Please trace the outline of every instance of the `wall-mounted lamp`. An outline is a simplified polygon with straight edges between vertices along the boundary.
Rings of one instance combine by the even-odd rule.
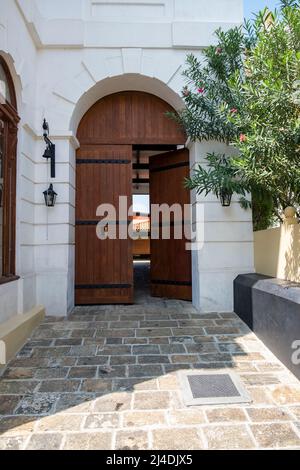
[[[44,118],[43,125],[43,135],[45,142],[47,146],[43,155],[43,158],[50,159],[51,165],[51,178],[55,178],[55,144],[53,144],[49,138],[49,127],[48,122]],[[53,188],[53,184],[50,184],[48,189],[43,192],[45,203],[47,207],[54,207],[55,205],[57,194]]]
[[[51,165],[51,178],[55,178],[55,144],[53,144],[49,138],[49,127],[48,122],[44,118],[43,125],[43,135],[45,142],[47,146],[43,155],[43,158],[49,159],[50,157]]]
[[[232,191],[225,189],[221,189],[220,194],[220,200],[223,207],[228,207],[231,205],[232,193],[233,195]]]
[[[57,194],[54,190],[52,184],[50,184],[49,188],[45,191],[43,193],[45,201],[45,205],[48,207],[54,207],[55,205]]]

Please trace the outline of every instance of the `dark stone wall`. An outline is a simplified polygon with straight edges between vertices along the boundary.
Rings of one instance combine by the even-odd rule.
[[[237,314],[278,358],[291,370],[298,379],[300,379],[300,365],[294,364],[292,360],[292,355],[296,349],[291,348],[294,341],[300,341],[300,284],[290,282],[272,278],[258,274],[246,274],[237,276],[234,282],[234,307]],[[300,358],[300,352],[297,357]]]

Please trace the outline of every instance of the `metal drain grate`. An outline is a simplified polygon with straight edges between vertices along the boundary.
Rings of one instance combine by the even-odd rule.
[[[237,389],[234,385],[229,375],[227,374],[222,374],[216,375],[217,374],[212,374],[208,375],[200,375],[188,376],[189,384],[192,392],[193,398],[208,398],[212,396],[219,397],[225,397],[240,396],[240,395]]]
[[[186,405],[219,404],[242,403],[248,403],[252,401],[237,375],[231,371],[213,372],[183,371],[179,373],[184,402]]]

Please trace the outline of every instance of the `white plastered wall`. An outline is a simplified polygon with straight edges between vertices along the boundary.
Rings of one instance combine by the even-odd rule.
[[[74,236],[75,214],[75,153],[78,146],[76,131],[81,118],[91,105],[104,96],[121,90],[139,90],[155,94],[168,102],[178,110],[183,104],[180,95],[184,83],[182,75],[186,54],[191,51],[201,56],[201,49],[214,41],[213,31],[220,26],[226,29],[242,21],[242,0],[198,0],[172,0],[122,1],[106,0],[0,0],[0,51],[8,54],[19,97],[18,109],[21,117],[18,151],[17,240],[17,272],[22,280],[0,287],[0,320],[16,312],[22,313],[35,304],[45,305],[47,314],[65,315],[72,310],[74,303]],[[44,116],[49,121],[51,138],[56,145],[56,177],[53,182],[58,198],[55,208],[45,209],[42,193],[49,183],[49,165],[42,157],[45,146],[41,136],[41,126]],[[224,301],[216,304],[217,309],[230,309],[231,289],[229,271],[232,277],[243,265],[243,261],[228,262],[222,271],[221,263],[215,270],[227,281],[221,285],[228,286],[229,293],[224,291]],[[194,271],[194,303],[204,309],[212,309],[210,303],[198,303],[200,284],[209,285],[210,272],[195,277],[207,261],[198,254],[198,271]],[[227,247],[240,250],[239,237],[246,237],[250,254],[251,250],[250,215],[246,215],[248,224],[236,232],[236,245],[228,243]],[[228,215],[218,215],[227,231],[233,231],[232,221]],[[240,214],[232,216],[236,227],[243,218]],[[127,7],[126,14],[119,15],[119,6]],[[207,218],[206,230],[212,230],[212,225]],[[244,249],[247,242],[242,241]],[[234,255],[244,257],[243,253]]]
[[[35,160],[36,156],[35,139],[28,130],[34,121],[35,105],[37,54],[35,45],[29,33],[15,1],[0,0],[0,53],[5,60],[10,70],[14,83],[17,97],[18,111],[21,120],[19,124],[17,158],[17,194],[16,209],[17,213],[16,228],[16,272],[20,276],[20,280],[0,285],[0,323],[17,314],[21,314],[32,308],[36,303],[36,287],[34,253],[34,219],[35,197]]]
[[[252,210],[244,210],[239,203],[239,196],[234,193],[230,207],[222,207],[219,199],[210,193],[207,197],[192,190],[192,199],[193,229],[197,234],[197,244],[192,252],[193,305],[201,311],[208,312],[218,311],[229,312],[233,311],[233,281],[238,274],[254,272]],[[232,154],[232,148],[217,142],[211,143],[203,142],[194,143],[190,142],[188,146],[190,150],[190,163],[192,171],[198,164],[206,166],[205,155],[213,150],[216,153],[228,155]]]

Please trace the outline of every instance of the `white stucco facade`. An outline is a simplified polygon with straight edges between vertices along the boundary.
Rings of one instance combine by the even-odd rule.
[[[48,315],[65,315],[71,311],[74,305],[75,157],[75,152],[79,144],[76,138],[77,127],[82,117],[92,104],[110,93],[126,90],[144,91],[157,95],[178,109],[182,106],[181,91],[184,84],[182,72],[186,55],[189,51],[201,56],[201,50],[214,41],[213,32],[219,27],[226,29],[242,22],[243,15],[242,0],[100,0],[0,0],[0,53],[5,59],[10,69],[17,93],[18,111],[21,119],[18,137],[16,270],[21,279],[0,286],[0,322],[14,315],[24,313],[37,304],[45,305]],[[242,210],[235,198],[230,208],[222,208],[219,201],[211,195],[204,199],[193,196],[193,205],[201,204],[204,209],[204,223],[194,219],[194,223],[204,235],[204,243],[201,250],[193,252],[193,303],[203,311],[232,310],[232,282],[238,273],[253,271],[253,248],[251,212]],[[41,127],[44,116],[49,121],[51,138],[56,145],[56,177],[54,184],[59,197],[55,208],[45,208],[42,194],[49,182],[49,165],[42,157],[45,148]],[[211,144],[190,144],[191,165],[201,161],[208,145],[210,151],[217,146]]]

